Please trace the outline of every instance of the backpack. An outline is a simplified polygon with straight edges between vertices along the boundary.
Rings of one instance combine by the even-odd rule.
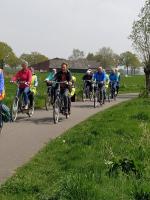
[[[4,122],[8,122],[12,121],[11,112],[9,108],[4,104],[1,105],[2,111],[2,118]]]

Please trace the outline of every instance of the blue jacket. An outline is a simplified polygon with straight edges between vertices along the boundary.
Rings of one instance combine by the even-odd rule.
[[[105,73],[103,71],[102,73],[96,72],[93,77],[94,81],[95,79],[97,83],[98,82],[105,81]]]
[[[116,82],[117,80],[118,79],[116,74],[115,73],[111,73],[109,77],[110,81]]]
[[[4,71],[0,70],[0,94],[4,89],[4,77],[3,72]]]

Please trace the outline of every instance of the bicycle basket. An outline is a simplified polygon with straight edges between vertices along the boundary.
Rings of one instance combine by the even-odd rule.
[[[9,108],[4,104],[2,104],[2,118],[4,122],[10,122],[11,120],[11,113]]]

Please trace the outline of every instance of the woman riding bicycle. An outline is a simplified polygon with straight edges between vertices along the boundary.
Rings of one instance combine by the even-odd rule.
[[[28,67],[28,62],[24,61],[23,60],[21,67],[22,65],[22,69],[12,78],[12,82],[17,82],[18,80],[19,85],[19,89],[17,95],[19,98],[22,93],[24,94],[24,102],[25,106],[24,109],[28,109],[28,103],[29,101],[28,94],[30,90],[30,86],[32,79],[32,73],[30,69]]]
[[[61,67],[61,71],[57,72],[54,79],[56,80],[54,81],[61,82],[67,82],[65,83],[61,83],[60,86],[60,94],[63,96],[64,100],[64,113],[66,114],[70,114],[70,104],[69,95],[70,87],[69,83],[70,85],[72,78],[72,76],[69,70],[68,69],[68,64],[64,63],[62,63]]]

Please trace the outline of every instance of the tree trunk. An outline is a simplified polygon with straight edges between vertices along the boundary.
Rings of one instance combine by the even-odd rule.
[[[128,65],[126,66],[127,70],[127,76],[128,74]]]
[[[145,85],[147,94],[149,94],[150,92],[150,67],[148,66],[147,65],[144,69],[145,75]]]

